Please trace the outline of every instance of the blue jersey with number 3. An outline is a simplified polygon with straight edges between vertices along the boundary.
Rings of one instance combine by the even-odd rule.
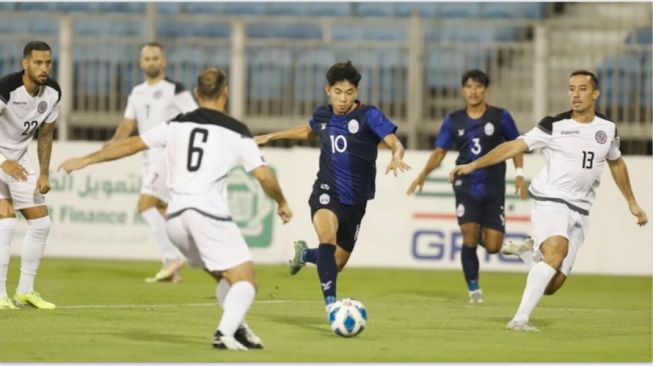
[[[351,112],[345,115],[335,115],[330,105],[318,107],[314,112],[309,124],[312,129],[320,138],[321,149],[319,163],[319,169],[314,187],[336,193],[340,203],[350,205],[363,203],[374,198],[375,191],[376,161],[378,150],[378,145],[383,138],[397,130],[397,126],[378,109],[372,106],[367,106],[357,102],[358,106]]]
[[[459,154],[455,165],[466,164],[479,158],[503,142],[516,139],[519,133],[513,119],[507,110],[490,106],[487,106],[485,113],[478,119],[473,119],[468,116],[465,110],[458,110],[446,116],[435,142],[435,146],[448,150],[456,144],[459,150]],[[468,189],[471,194],[477,196],[485,195],[489,185],[498,186],[503,190],[505,186],[505,176],[506,164],[503,162],[492,166],[476,170],[470,175],[457,178],[462,186]]]

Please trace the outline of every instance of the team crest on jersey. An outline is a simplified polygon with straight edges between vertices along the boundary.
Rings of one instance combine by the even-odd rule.
[[[487,136],[490,136],[494,134],[495,130],[493,123],[487,122],[484,126],[484,131]]]
[[[155,99],[158,99],[162,97],[163,92],[160,90],[156,90],[153,95],[154,100]]]
[[[46,101],[41,101],[37,106],[37,112],[43,114],[47,109],[48,105]]]
[[[596,141],[601,144],[604,144],[607,140],[607,135],[604,131],[600,130],[596,132],[595,137]]]
[[[359,123],[356,119],[352,119],[354,120],[349,121],[348,125],[348,129],[350,133],[354,134],[358,132],[359,130]]]
[[[325,205],[329,204],[330,200],[330,198],[329,194],[325,193],[324,193],[319,196],[319,200],[320,204]]]
[[[465,213],[465,206],[463,204],[459,204],[456,209],[457,216],[459,217],[463,217]]]

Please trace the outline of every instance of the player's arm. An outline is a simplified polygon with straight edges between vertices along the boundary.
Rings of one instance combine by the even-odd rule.
[[[504,161],[528,150],[528,146],[522,137],[514,140],[505,142],[499,145],[482,157],[467,164],[456,166],[449,174],[449,181],[451,184],[456,176],[469,174],[475,170],[496,164]]]
[[[270,169],[265,166],[260,166],[252,171],[253,175],[258,181],[265,193],[276,201],[278,205],[278,214],[284,223],[287,223],[292,217],[292,213],[284,196],[278,181]]]
[[[527,189],[523,171],[524,161],[524,153],[519,153],[512,157],[515,170],[515,193],[517,193],[522,200],[527,198]]]
[[[391,149],[392,153],[392,157],[390,162],[385,172],[386,176],[392,169],[396,178],[397,172],[398,168],[402,172],[406,171],[412,168],[402,160],[405,152],[404,146],[394,133],[392,133],[387,135],[383,138],[383,142]]]
[[[117,142],[98,151],[94,152],[82,157],[74,158],[70,158],[66,160],[59,166],[58,171],[62,169],[67,173],[71,173],[72,171],[79,170],[89,165],[118,159],[132,155],[148,148],[148,147],[140,136],[134,136]]]
[[[416,190],[419,192],[421,192],[427,176],[434,170],[438,168],[446,155],[447,151],[441,147],[437,147],[432,153],[423,169],[411,184],[405,193],[408,195],[414,194]]]
[[[49,171],[55,123],[44,123],[39,127],[37,146],[37,152],[39,163],[40,173],[37,182],[37,189],[40,193],[45,194],[50,190],[49,177]]]
[[[626,164],[622,157],[615,160],[608,160],[608,164],[613,178],[622,193],[628,204],[631,212],[638,220],[637,224],[641,226],[645,225],[648,221],[647,216],[643,209],[637,203],[630,183],[629,176]]]
[[[124,118],[122,120],[116,129],[112,138],[106,142],[103,146],[107,146],[118,141],[128,138],[133,132],[136,126],[136,120],[132,119]]]
[[[262,135],[258,135],[254,137],[257,145],[262,146],[272,141],[285,139],[290,140],[308,140],[316,138],[317,134],[311,129],[310,125],[306,124],[288,129],[272,133]]]

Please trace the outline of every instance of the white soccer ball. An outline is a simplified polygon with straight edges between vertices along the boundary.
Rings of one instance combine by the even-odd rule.
[[[363,304],[359,301],[349,298],[345,298],[340,301],[338,301],[331,307],[328,315],[330,327],[331,329],[336,335],[344,337],[352,337],[357,335],[365,329],[367,318],[367,313]]]

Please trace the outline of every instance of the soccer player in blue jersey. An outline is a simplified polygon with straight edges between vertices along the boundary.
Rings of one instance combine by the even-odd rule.
[[[423,169],[407,190],[408,195],[422,190],[426,178],[430,172],[439,167],[447,152],[455,143],[459,151],[456,165],[466,164],[479,158],[503,142],[516,139],[519,133],[511,116],[507,110],[486,104],[485,100],[489,84],[489,77],[481,70],[469,70],[462,77],[462,94],[466,102],[466,108],[449,113],[445,118],[435,141],[435,149]],[[502,163],[475,171],[472,175],[458,177],[453,183],[458,221],[463,238],[463,246],[461,252],[461,261],[465,279],[467,283],[470,304],[483,302],[483,295],[479,283],[479,262],[476,249],[482,236],[482,244],[489,253],[499,252],[503,241],[505,229],[504,211],[506,163]],[[516,190],[522,200],[528,196],[523,175],[523,154],[518,154],[513,159],[516,170]]]
[[[378,152],[378,145],[382,142],[392,150],[392,158],[385,172],[402,172],[411,168],[403,161],[404,148],[395,134],[397,126],[375,107],[365,105],[357,99],[361,75],[350,61],[344,63],[337,63],[330,68],[326,75],[328,83],[324,88],[332,104],[316,108],[308,124],[277,132],[254,137],[258,144],[263,145],[270,141],[283,139],[296,140],[307,140],[319,137],[321,150],[319,162],[319,170],[309,200],[313,225],[320,243],[318,247],[309,249],[304,241],[295,241],[295,255],[289,266],[290,274],[295,275],[307,262],[316,264],[327,311],[336,300],[336,274],[344,268],[354,248],[362,219],[366,210],[367,201],[373,199],[375,194],[376,160]]]

